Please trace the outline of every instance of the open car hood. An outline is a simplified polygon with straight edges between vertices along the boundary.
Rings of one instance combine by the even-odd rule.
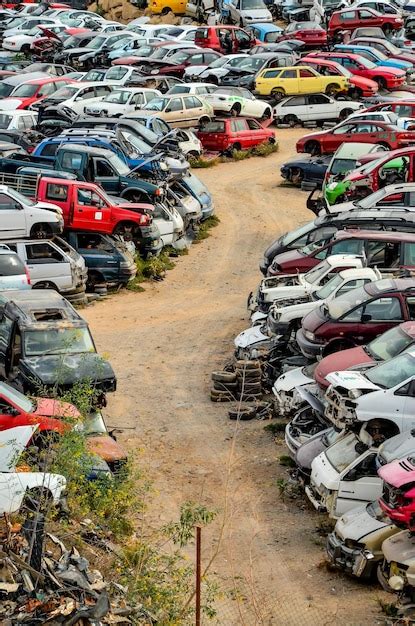
[[[36,425],[28,425],[26,426],[19,426],[5,430],[0,432],[0,472],[11,472],[15,470],[19,458],[38,426]]]
[[[374,384],[359,372],[347,370],[345,371],[337,372],[333,372],[327,375],[326,378],[330,384],[343,387],[349,390],[356,389],[362,389],[375,391],[379,389],[378,385]]]

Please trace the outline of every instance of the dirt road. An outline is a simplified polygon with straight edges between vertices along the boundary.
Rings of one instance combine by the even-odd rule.
[[[279,131],[280,152],[269,157],[222,165],[197,172],[213,192],[220,223],[208,240],[192,248],[188,256],[180,258],[176,267],[163,283],[147,286],[143,294],[124,292],[85,311],[100,351],[109,356],[118,377],[118,389],[108,408],[110,423],[135,429],[124,434],[128,447],[139,453],[140,462],[147,470],[158,492],[153,507],[162,522],[176,517],[181,503],[190,499],[221,511],[217,520],[204,536],[204,561],[208,560],[223,525],[223,538],[214,568],[221,580],[223,596],[218,602],[218,625],[297,625],[338,624],[354,626],[379,623],[378,587],[363,587],[320,566],[324,556],[321,536],[315,531],[320,519],[304,502],[285,501],[279,494],[276,479],[287,476],[277,459],[284,451],[283,444],[277,447],[261,422],[243,422],[239,426],[227,419],[227,405],[212,404],[208,397],[210,372],[220,367],[232,352],[232,341],[235,334],[248,325],[245,306],[247,294],[259,281],[258,262],[265,247],[277,235],[311,218],[305,207],[305,195],[297,189],[280,186],[279,165],[294,153],[294,144],[303,131],[295,129]]]

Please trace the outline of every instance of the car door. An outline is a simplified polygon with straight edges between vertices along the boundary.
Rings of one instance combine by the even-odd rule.
[[[93,100],[94,96],[94,87],[90,86],[92,87],[87,87],[81,90],[75,97],[73,101],[68,103],[68,106],[78,114],[84,114],[84,108],[88,101]]]
[[[180,97],[170,98],[165,108],[163,115],[164,119],[169,123],[177,127],[182,127],[188,125],[187,120],[187,115],[190,113],[185,111],[183,99]]]
[[[356,129],[357,125],[356,123],[346,122],[335,128],[330,132],[324,135],[323,139],[323,143],[325,152],[333,152],[343,143],[351,140],[357,131]]]
[[[0,229],[1,233],[0,237],[4,239],[10,236],[17,237],[24,237],[29,235],[32,224],[29,217],[24,208],[19,202],[4,192],[0,192]]]
[[[339,484],[335,512],[336,517],[342,515],[351,509],[359,505],[378,499],[382,493],[382,481],[377,473],[376,451],[368,451],[363,458],[359,458],[352,467],[350,467],[341,474]]]
[[[2,313],[4,309],[0,306],[0,376],[6,378],[8,374],[10,357],[11,352],[10,348],[13,326],[12,320]]]
[[[292,68],[283,70],[279,73],[278,80],[278,87],[284,90],[285,94],[307,93],[307,89],[305,85],[303,85],[300,92],[299,81],[299,70],[295,68]]]
[[[203,116],[204,111],[203,104],[200,99],[195,96],[188,95],[183,98],[185,108],[185,112],[186,124],[182,125],[191,126],[197,126],[200,118]]]
[[[263,141],[264,137],[264,130],[260,124],[256,120],[252,119],[243,120],[248,128],[250,144],[250,146],[254,146]]]
[[[390,296],[380,296],[362,306],[362,313],[359,325],[359,336],[356,338],[361,342],[367,342],[389,329],[404,321],[404,314],[399,296],[392,295]]]
[[[369,10],[365,9],[360,9],[357,11],[358,15],[359,25],[368,26],[377,26],[380,19]],[[382,13],[384,12],[383,10]]]
[[[310,94],[308,97],[308,105],[307,109],[308,117],[311,121],[328,120],[338,118],[336,103],[329,97],[324,94]]]
[[[70,289],[72,285],[71,267],[68,257],[64,256],[54,244],[48,241],[41,241],[37,242],[24,243],[26,260],[32,284],[35,284],[39,282],[46,283],[50,282],[60,290]]]
[[[299,79],[298,86],[298,93],[309,94],[315,92],[321,91],[322,87],[322,79],[317,75],[309,68],[300,68],[297,70]]]
[[[97,275],[104,278],[105,281],[111,282],[119,280],[120,266],[120,256],[115,248],[102,234],[90,232],[91,233],[78,233],[77,237],[78,241],[77,251],[84,257],[87,264],[90,279]]]

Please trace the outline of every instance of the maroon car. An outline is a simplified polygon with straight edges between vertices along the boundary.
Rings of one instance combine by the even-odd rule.
[[[299,249],[289,251],[275,256],[271,265],[268,269],[268,276],[283,274],[293,274],[306,272],[332,254],[349,254],[365,256],[369,267],[377,267],[381,270],[404,268],[415,269],[415,234],[402,232],[388,231],[354,230],[343,230],[335,233],[329,241],[312,243]]]
[[[200,66],[208,66],[214,61],[222,55],[218,52],[207,48],[203,49],[184,48],[171,56],[160,60],[154,59],[149,59],[149,63],[143,65],[141,69],[142,73],[154,75],[157,74],[169,75],[182,78],[184,72],[187,67],[195,65]]]
[[[390,329],[366,345],[353,347],[328,355],[318,362],[314,372],[314,376],[316,381],[321,388],[325,390],[329,385],[326,376],[335,371],[343,371],[349,369],[359,369],[368,368],[385,360],[390,360],[411,346],[415,343],[415,322],[408,321]]]
[[[205,124],[197,134],[205,150],[209,150],[222,152],[249,149],[263,143],[275,143],[275,133],[272,129],[265,128],[255,119],[239,117],[233,117],[231,118],[216,118]]]
[[[302,41],[307,47],[309,46],[313,48],[319,48],[327,44],[327,32],[321,26],[314,22],[291,22],[284,30],[278,41],[282,41],[286,39],[290,40],[295,39]]]
[[[301,352],[308,358],[313,359],[333,353],[352,345],[360,345],[366,343],[391,328],[407,320],[415,320],[415,278],[400,278],[398,279],[383,279],[366,285],[348,292],[317,308],[305,316],[302,321],[302,327],[297,331],[296,339]]]

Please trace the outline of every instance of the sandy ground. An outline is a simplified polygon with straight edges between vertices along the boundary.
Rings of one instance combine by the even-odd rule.
[[[305,206],[306,195],[297,189],[280,186],[279,165],[295,152],[295,142],[304,132],[298,129],[279,130],[280,152],[267,158],[226,164],[197,172],[213,192],[220,224],[206,241],[192,248],[189,255],[181,258],[164,282],[146,286],[146,293],[123,292],[84,311],[92,329],[99,351],[108,356],[118,376],[118,392],[109,400],[109,424],[128,428],[120,439],[138,455],[140,463],[154,482],[153,516],[161,523],[176,518],[181,503],[189,499],[219,510],[217,520],[203,535],[205,564],[221,538],[218,555],[213,566],[223,593],[217,604],[218,612],[216,623],[223,625],[363,625],[383,623],[378,601],[382,594],[376,586],[363,586],[324,568],[324,540],[315,529],[322,519],[301,498],[297,501],[284,500],[279,494],[277,479],[288,476],[277,460],[285,452],[282,443],[277,446],[260,421],[236,423],[227,420],[227,404],[214,404],[209,401],[210,372],[222,366],[233,350],[233,337],[247,325],[246,296],[259,282],[258,262],[267,244],[279,234],[312,218]]]

